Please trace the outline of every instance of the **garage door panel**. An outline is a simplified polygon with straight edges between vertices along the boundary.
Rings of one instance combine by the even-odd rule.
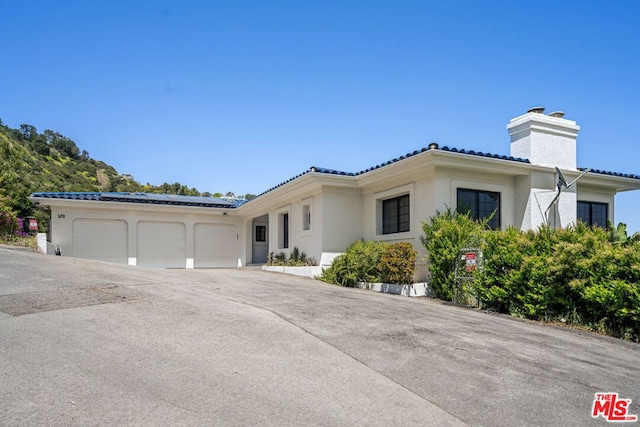
[[[128,264],[128,224],[122,220],[92,219],[86,219],[78,218],[73,221],[72,228],[72,256],[82,258],[124,264]]]
[[[137,264],[143,266],[163,268],[186,268],[186,228],[184,224],[180,222],[142,221],[137,223]]]
[[[195,225],[194,230],[194,264],[195,268],[233,268],[237,267],[238,259],[238,245],[237,226],[229,224],[212,224],[200,223]]]

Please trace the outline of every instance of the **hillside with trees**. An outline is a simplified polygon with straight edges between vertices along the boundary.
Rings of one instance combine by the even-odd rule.
[[[79,148],[72,139],[52,130],[47,129],[40,133],[33,125],[23,124],[16,130],[7,126],[0,121],[0,195],[6,208],[12,210],[19,217],[35,216],[42,222],[48,220],[48,213],[38,210],[27,198],[33,192],[139,192],[203,196],[222,196],[222,193],[202,193],[195,188],[191,188],[179,183],[155,185],[139,183],[129,175],[120,175],[115,168],[102,161],[91,158],[88,152]],[[226,196],[233,196],[233,192],[226,192]],[[246,198],[251,199],[253,195],[247,194]]]

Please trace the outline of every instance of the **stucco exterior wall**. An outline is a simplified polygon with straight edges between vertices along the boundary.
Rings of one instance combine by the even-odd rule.
[[[608,204],[608,218],[613,221],[615,217],[615,192],[610,189],[585,185],[580,185],[578,182],[576,197],[577,201],[582,201],[604,203]]]
[[[516,179],[512,176],[501,174],[487,174],[486,172],[472,171],[462,171],[449,168],[438,168],[436,176],[436,196],[435,205],[436,209],[442,211],[449,207],[455,210],[457,207],[457,190],[462,188],[476,190],[496,192],[500,193],[500,208],[501,228],[512,226],[521,221],[523,213],[521,210],[522,206],[517,204],[515,199],[516,193]]]
[[[305,252],[308,258],[313,258],[319,263],[322,253],[323,219],[323,203],[324,195],[318,194],[303,193],[301,198],[292,199],[290,203],[269,211],[269,251],[275,254],[282,252],[289,256],[294,247],[298,248],[300,252]],[[283,232],[282,217],[285,213],[289,215],[289,240],[287,248],[283,247]]]
[[[116,220],[125,222],[128,228],[127,259],[129,265],[137,265],[137,254],[138,224],[145,222],[163,222],[184,224],[186,233],[184,268],[194,268],[194,230],[197,224],[225,224],[234,226],[238,231],[238,253],[237,257],[243,266],[246,262],[242,254],[246,253],[243,222],[240,218],[229,215],[225,215],[219,210],[186,207],[152,206],[105,202],[70,202],[62,201],[60,205],[51,204],[51,244],[61,248],[63,255],[70,256],[83,257],[82,253],[76,253],[73,241],[73,228],[75,220]]]
[[[362,218],[362,205],[361,201],[362,197],[361,192],[355,188],[344,188],[326,187],[323,188],[321,212],[322,230],[322,252],[344,252],[347,247],[355,241],[364,238]]]
[[[391,242],[410,242],[418,253],[415,278],[419,281],[426,280],[428,275],[426,264],[426,251],[420,240],[422,234],[422,223],[428,219],[434,209],[435,189],[434,181],[429,171],[421,170],[408,175],[405,182],[396,180],[393,187],[383,180],[373,184],[368,184],[362,198],[363,220],[363,239],[368,240]],[[410,220],[410,230],[406,232],[387,234],[382,234],[382,201],[391,198],[400,196],[409,194]]]
[[[511,140],[511,156],[529,159],[532,164],[550,167],[556,167],[572,170],[576,170],[576,140],[580,127],[573,121],[562,118],[545,115],[541,113],[530,112],[511,120],[507,127]]]

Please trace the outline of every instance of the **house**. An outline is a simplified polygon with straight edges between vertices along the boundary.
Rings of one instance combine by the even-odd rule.
[[[490,227],[497,228],[535,229],[544,224],[564,228],[580,219],[591,225],[605,225],[607,219],[614,219],[614,197],[617,192],[640,189],[640,176],[578,168],[576,161],[576,144],[579,126],[559,112],[544,114],[544,108],[535,108],[509,122],[507,128],[511,142],[510,155],[499,155],[433,145],[356,173],[314,167],[244,203],[215,198],[121,193],[34,193],[29,200],[51,208],[50,241],[65,255],[135,265],[170,268],[198,268],[233,267],[266,262],[269,253],[290,252],[295,246],[324,265],[356,240],[408,241],[424,254],[419,238],[422,233],[422,223],[437,211],[448,207],[466,209],[476,218],[491,217]],[[416,278],[423,279],[426,274],[426,265],[420,261]],[[558,185],[560,177],[568,184],[579,178],[572,186]]]

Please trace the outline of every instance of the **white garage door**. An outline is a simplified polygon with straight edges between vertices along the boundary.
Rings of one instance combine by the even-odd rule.
[[[72,226],[72,256],[76,257],[124,264],[128,264],[128,226],[126,222],[122,220],[84,219],[74,219]]]
[[[237,226],[228,224],[210,224],[200,223],[195,225],[194,230],[194,267],[198,268],[237,267],[238,261],[238,247]]]
[[[168,222],[142,221],[137,223],[137,265],[162,268],[186,268],[186,228],[184,224],[179,222]]]

